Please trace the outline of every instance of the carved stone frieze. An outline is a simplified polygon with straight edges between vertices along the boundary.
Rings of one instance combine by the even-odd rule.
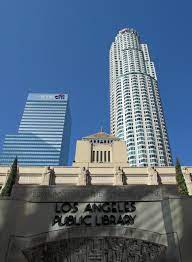
[[[32,248],[29,248],[22,251],[28,262],[140,262],[161,261],[158,259],[162,259],[165,254],[166,248],[165,246],[150,242],[142,240],[125,238],[121,237],[97,237],[93,238],[87,237],[89,238],[77,238],[65,239],[58,241],[45,243]]]

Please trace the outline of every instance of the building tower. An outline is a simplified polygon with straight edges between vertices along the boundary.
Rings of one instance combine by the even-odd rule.
[[[138,34],[135,30],[126,28],[120,31],[119,32],[111,46],[110,51],[110,126],[112,134],[126,141],[128,156],[128,161],[131,166],[168,166],[172,165],[172,159],[164,117],[158,88],[158,84],[154,64],[151,60],[147,44],[142,44]]]
[[[53,166],[66,165],[68,160],[69,146],[71,122],[70,121],[70,114],[68,98],[68,94],[33,93],[29,93],[17,135],[6,135],[0,160],[0,165],[11,165],[16,155],[18,158],[18,162],[20,166]]]

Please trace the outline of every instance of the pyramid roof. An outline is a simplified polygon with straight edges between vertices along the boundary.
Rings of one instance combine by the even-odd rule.
[[[87,136],[82,139],[109,139],[116,140],[120,140],[120,139],[111,134],[108,134],[104,132],[100,131],[100,132]]]

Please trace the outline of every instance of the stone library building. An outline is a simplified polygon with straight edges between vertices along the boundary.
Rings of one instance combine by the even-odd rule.
[[[154,63],[147,44],[141,41],[138,33],[133,29],[126,28],[119,31],[112,44],[109,52],[110,98],[110,135],[102,130],[87,134],[76,142],[76,149],[73,163],[69,167],[68,162],[71,128],[70,100],[68,95],[63,93],[29,93],[17,134],[6,134],[0,156],[0,261],[5,262],[184,262],[192,262],[192,249],[190,244],[192,236],[192,166],[173,165],[172,157],[167,129],[158,86],[158,82]]]

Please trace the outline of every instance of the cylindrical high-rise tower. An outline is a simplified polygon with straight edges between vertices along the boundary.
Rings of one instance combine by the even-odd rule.
[[[125,28],[119,32],[111,46],[110,51],[110,123],[111,133],[127,142],[128,161],[131,166],[168,166],[172,165],[172,158],[168,138],[160,97],[158,89],[158,84],[154,64],[150,58],[147,44],[141,44],[138,33],[134,30]]]

